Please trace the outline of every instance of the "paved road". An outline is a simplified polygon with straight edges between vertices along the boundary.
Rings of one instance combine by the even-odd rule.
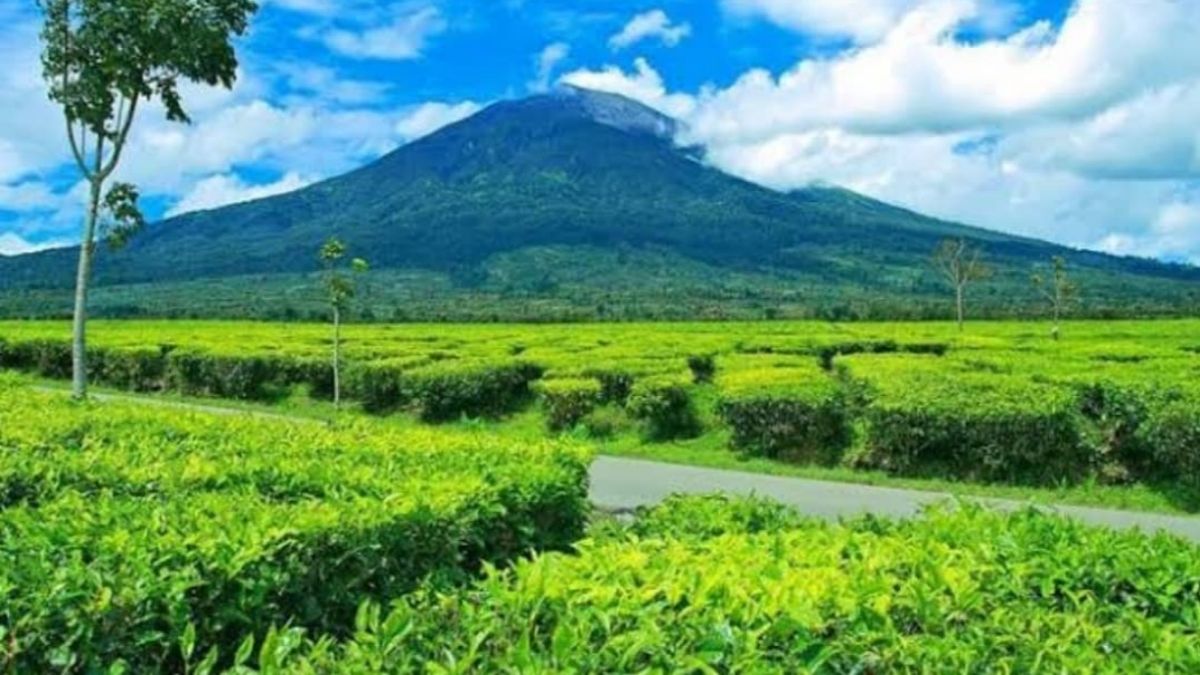
[[[591,499],[598,507],[610,510],[629,510],[658,503],[674,493],[697,494],[718,492],[769,497],[791,505],[808,515],[834,520],[868,513],[899,518],[913,516],[923,505],[954,498],[949,494],[790,478],[603,456],[596,459],[591,470]],[[1094,524],[1126,529],[1137,528],[1148,532],[1165,531],[1200,543],[1200,517],[1175,516],[1073,506],[1043,507]],[[134,402],[221,414],[249,415],[309,423],[316,421],[309,418],[209,405],[200,405],[132,395],[92,394],[96,399]],[[1026,505],[1020,502],[994,499],[975,499],[998,508],[1019,508]],[[37,387],[44,391],[66,394],[65,390]]]
[[[598,457],[591,470],[591,498],[598,507],[613,510],[627,510],[654,504],[675,493],[695,494],[717,492],[744,495],[754,494],[775,499],[798,508],[803,513],[832,520],[869,513],[882,516],[908,517],[917,513],[923,505],[954,498],[947,494],[780,477],[610,457]],[[1147,532],[1166,531],[1200,543],[1200,518],[1152,514],[1072,506],[1055,506],[1048,509],[1089,523],[1125,529],[1137,528]],[[981,502],[1001,508],[1019,508],[1026,505],[1015,501],[990,499],[976,499]]]

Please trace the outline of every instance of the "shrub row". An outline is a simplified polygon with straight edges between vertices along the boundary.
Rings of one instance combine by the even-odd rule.
[[[356,636],[345,645],[288,632],[276,634],[258,658],[263,673],[554,672],[1075,672],[1194,672],[1200,668],[1200,613],[1200,550],[1178,540],[1090,528],[1033,511],[1005,515],[972,508],[932,510],[919,519],[900,523],[869,519],[836,526],[806,521],[761,506],[687,505],[675,502],[690,518],[654,515],[630,537],[617,535],[583,544],[577,556],[553,554],[495,573],[466,592],[421,592],[397,601],[388,614],[369,606],[360,613]],[[711,518],[712,523],[689,524],[695,517]]]
[[[331,398],[333,386],[333,370],[327,360],[266,355],[225,355],[163,347],[155,349],[89,349],[89,375],[93,380],[114,387],[137,391],[174,391],[189,395],[245,400],[263,400],[278,396],[294,385],[305,384],[314,398]],[[410,359],[399,362],[387,361],[349,368],[346,394],[361,401],[368,411],[385,412],[411,405],[428,421],[443,421],[464,416],[498,415],[511,410],[529,396],[528,384],[542,375],[540,367],[517,361],[445,361],[429,364],[427,359],[417,365]],[[70,343],[50,340],[33,340],[0,345],[0,367],[30,372],[49,378],[64,379],[71,377]]]
[[[603,388],[600,382],[594,379],[572,379],[543,380],[537,387],[546,415],[547,425],[551,431],[559,431],[573,428],[600,405],[604,398]]]
[[[194,639],[201,655],[211,647],[235,645],[244,634],[262,634],[270,624],[288,624],[337,635],[352,623],[356,607],[367,598],[382,601],[408,591],[429,575],[457,578],[486,562],[500,563],[533,549],[563,549],[580,537],[587,518],[585,451],[557,444],[503,446],[448,432],[383,430],[361,425],[343,428],[143,409],[115,403],[72,404],[61,398],[32,392],[0,377],[0,636],[0,672],[98,672],[119,661],[131,672],[181,672],[180,644]]]
[[[350,371],[348,393],[362,402],[366,411],[380,413],[403,407],[414,407],[423,420],[433,422],[449,421],[461,417],[497,416],[514,410],[531,396],[530,384],[542,376],[542,369],[536,365],[519,361],[471,362],[448,361],[414,369],[409,369],[384,363],[357,366]]]
[[[778,368],[737,372],[721,379],[721,396],[717,411],[732,430],[731,443],[734,448],[753,455],[799,462],[834,463],[840,460],[850,438],[849,417],[843,392],[836,382],[814,365],[808,368]]]
[[[659,441],[693,437],[701,431],[701,424],[689,391],[687,381],[677,377],[660,376],[643,379],[634,384],[626,404],[628,414],[643,424],[643,434],[648,440]]]
[[[319,378],[319,369],[310,362],[275,356],[232,356],[177,350],[169,345],[155,348],[89,348],[89,377],[95,381],[113,387],[142,392],[172,390],[188,395],[253,400],[268,398],[286,386]],[[73,370],[70,342],[50,340],[31,341],[0,344],[0,368],[18,370],[53,379],[69,379]]]

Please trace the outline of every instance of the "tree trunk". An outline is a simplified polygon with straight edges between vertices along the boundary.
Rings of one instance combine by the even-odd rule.
[[[956,287],[957,322],[960,333],[964,330],[965,315],[964,304],[964,289],[961,284]]]
[[[340,339],[340,308],[335,305],[333,309],[334,319],[334,354],[333,358],[334,400],[334,405],[335,411],[340,409],[341,392],[340,371],[341,358]]]
[[[90,199],[84,227],[77,273],[72,340],[72,395],[77,401],[87,397],[87,369],[86,336],[87,303],[88,289],[94,252],[94,242],[99,212],[101,185],[97,178],[91,181]]]
[[[1052,332],[1052,337],[1054,341],[1058,341],[1060,337],[1061,300],[1056,298],[1053,309],[1053,316],[1054,320]]]

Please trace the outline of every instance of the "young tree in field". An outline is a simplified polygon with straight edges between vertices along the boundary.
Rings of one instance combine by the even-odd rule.
[[[1078,288],[1069,277],[1066,260],[1061,256],[1055,256],[1052,260],[1052,268],[1049,277],[1037,271],[1032,275],[1032,282],[1035,287],[1051,305],[1053,319],[1052,338],[1057,342],[1061,336],[1060,325],[1062,316],[1077,296]]]
[[[356,258],[351,261],[350,274],[347,274],[340,264],[347,252],[346,246],[335,237],[331,237],[320,249],[319,256],[324,268],[324,284],[331,307],[334,331],[333,336],[333,398],[335,410],[340,408],[341,397],[341,327],[343,314],[356,293],[354,275],[365,273],[370,268],[365,260]]]
[[[110,181],[121,160],[140,104],[159,100],[169,121],[189,122],[178,86],[187,81],[230,87],[235,79],[237,63],[231,38],[244,32],[250,15],[257,9],[253,0],[37,0],[44,16],[42,65],[50,99],[62,107],[71,154],[88,188],[76,282],[73,334],[73,397],[86,397],[86,314],[88,289],[98,236],[118,245],[124,243],[143,225],[135,186]]]
[[[965,302],[966,290],[971,283],[986,278],[990,272],[986,265],[982,262],[982,253],[980,249],[969,245],[965,239],[946,239],[935,249],[932,259],[933,268],[955,289],[957,322],[960,331],[964,330],[965,314]]]

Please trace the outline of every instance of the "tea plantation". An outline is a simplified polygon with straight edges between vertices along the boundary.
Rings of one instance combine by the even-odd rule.
[[[1051,340],[1046,326],[1028,323],[979,323],[963,334],[946,324],[822,324],[818,323],[514,325],[378,325],[349,327],[346,342],[347,395],[371,415],[406,414],[433,423],[470,418],[503,419],[513,413],[536,410],[548,435],[576,431],[601,443],[626,431],[654,443],[718,437],[722,452],[792,464],[831,466],[903,476],[1010,485],[1141,484],[1164,486],[1185,511],[1200,503],[1200,321],[1068,323],[1062,341]],[[206,322],[96,322],[92,329],[93,381],[121,389],[264,401],[301,397],[327,399],[332,386],[328,326]],[[67,325],[50,322],[0,322],[0,366],[62,380],[70,371]]]
[[[14,372],[0,375],[0,672],[376,673],[615,672],[1195,672],[1200,669],[1200,549],[1179,539],[1096,529],[1032,511],[1000,514],[965,505],[940,507],[912,520],[818,523],[774,504],[717,497],[676,499],[623,523],[596,517],[586,500],[591,454],[630,441],[650,447],[687,447],[786,466],[819,466],[992,485],[1151,485],[1184,496],[1200,491],[1200,321],[1068,324],[1061,342],[1034,324],[977,324],[964,334],[939,324],[653,324],[558,326],[352,326],[345,332],[350,409],[333,424],[199,411],[112,400],[74,403],[45,385],[70,373],[65,324],[0,322],[0,367]],[[327,407],[332,378],[327,327],[265,324],[96,322],[91,333],[93,381],[119,390],[253,401],[263,405]]]

